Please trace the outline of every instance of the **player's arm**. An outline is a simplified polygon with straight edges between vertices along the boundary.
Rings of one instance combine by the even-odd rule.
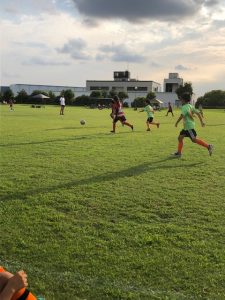
[[[200,121],[202,127],[206,126],[205,125],[205,123],[203,121],[202,116],[200,112],[196,112],[196,114],[198,117]]]
[[[176,120],[175,127],[177,127],[179,123],[183,118],[183,115],[181,114],[177,121]]]
[[[25,272],[23,271],[19,271],[12,277],[8,280],[8,282],[0,294],[0,299],[3,300],[10,300],[15,293],[22,288],[27,287],[28,283],[27,282],[27,276]]]

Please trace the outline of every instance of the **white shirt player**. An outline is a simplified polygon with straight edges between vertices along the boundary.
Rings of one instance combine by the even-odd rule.
[[[62,95],[62,97],[60,97],[60,104],[61,106],[65,106],[65,99]]]

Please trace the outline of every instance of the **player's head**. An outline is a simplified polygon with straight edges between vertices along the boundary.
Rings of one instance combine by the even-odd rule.
[[[190,93],[186,92],[182,94],[181,98],[182,102],[187,103],[189,103],[191,101],[191,97]]]
[[[112,98],[110,102],[112,103],[110,104],[113,104],[115,103],[115,100],[113,99]]]
[[[148,104],[150,104],[150,100],[149,99],[145,99],[145,103]]]
[[[118,96],[116,94],[113,98],[113,99],[115,102],[119,102],[120,101]]]

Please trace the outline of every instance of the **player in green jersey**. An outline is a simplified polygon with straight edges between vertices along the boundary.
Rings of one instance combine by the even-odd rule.
[[[177,127],[179,123],[182,119],[184,124],[184,128],[180,133],[178,139],[178,151],[173,154],[174,157],[181,157],[183,145],[183,140],[185,137],[189,137],[192,141],[192,142],[200,145],[204,147],[208,150],[210,156],[212,155],[213,149],[213,145],[207,143],[197,138],[197,134],[195,130],[195,126],[194,115],[195,113],[198,117],[203,128],[205,125],[203,121],[199,110],[195,109],[195,107],[194,106],[190,104],[191,99],[191,95],[188,93],[184,93],[181,98],[182,103],[181,114],[176,123],[175,122],[175,127]]]
[[[147,114],[147,118],[146,123],[147,127],[147,131],[150,131],[150,125],[156,125],[158,129],[160,125],[161,124],[157,122],[153,122],[154,116],[154,110],[151,106],[150,104],[150,100],[146,99],[148,100],[145,100],[145,103],[146,105],[143,110],[140,110],[140,112],[141,112],[145,111]]]

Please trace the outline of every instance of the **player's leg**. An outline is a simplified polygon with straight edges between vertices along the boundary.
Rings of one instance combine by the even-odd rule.
[[[196,134],[195,130],[190,130],[189,132],[191,140],[192,140],[192,142],[197,144],[205,148],[209,151],[209,155],[211,156],[213,151],[213,145],[209,144],[202,140],[197,138],[197,132]]]
[[[147,130],[148,131],[152,131],[150,129],[150,125],[149,118],[146,120]]]
[[[177,152],[176,152],[173,154],[171,154],[175,157],[181,157],[182,153],[183,145],[183,139],[184,139],[186,135],[185,130],[182,130],[179,135],[178,138],[178,145]]]
[[[121,118],[120,118],[122,123],[124,124],[122,125],[125,125],[129,127],[133,130],[133,125],[127,122],[126,117],[125,116],[121,116]]]
[[[160,123],[156,122],[153,122],[153,118],[150,118],[150,125],[154,125],[157,126],[158,129],[160,125]]]
[[[111,131],[113,133],[115,133],[116,128],[116,124],[119,119],[116,115],[113,120],[113,127]]]

